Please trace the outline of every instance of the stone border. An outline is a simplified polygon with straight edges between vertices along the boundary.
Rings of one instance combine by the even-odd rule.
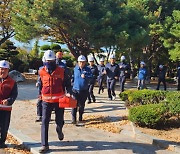
[[[17,130],[13,128],[9,128],[9,129],[8,133],[14,137],[19,143],[24,145],[27,149],[29,149],[31,153],[35,154],[39,154],[39,150],[41,146],[41,144],[37,142],[36,141],[31,139],[31,138],[26,135],[25,135],[20,131]]]
[[[138,140],[142,140],[140,141],[146,142],[153,145],[163,148],[170,150],[174,152],[180,153],[180,146],[171,142],[172,141],[168,141],[161,139],[160,139],[156,137],[149,135],[143,133],[135,127],[135,126],[131,121],[131,125],[133,132],[133,136]]]

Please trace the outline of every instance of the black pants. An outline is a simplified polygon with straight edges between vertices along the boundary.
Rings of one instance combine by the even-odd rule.
[[[76,120],[77,114],[77,109],[78,107],[79,109],[79,117],[83,117],[82,116],[84,112],[85,104],[85,102],[88,96],[88,90],[84,90],[80,91],[73,89],[73,95],[77,101],[77,108],[74,108],[72,110],[72,120]]]
[[[42,100],[40,99],[38,99],[37,104],[37,116],[42,116]]]
[[[51,118],[51,113],[54,108],[55,110],[55,120],[57,127],[56,125],[56,129],[57,133],[61,131],[64,124],[64,108],[59,108],[59,103],[48,103],[43,101],[42,104],[42,118],[41,135],[41,142],[42,146],[48,146],[48,136],[49,122]]]
[[[91,83],[89,84],[89,88],[88,92],[89,90],[88,96],[88,100],[91,101],[91,98],[95,103],[95,97],[93,91],[95,83],[95,82]]]
[[[119,78],[120,88],[120,92],[123,92],[124,91],[124,87],[126,79],[126,77],[124,76],[120,76]]]
[[[179,92],[180,88],[180,78],[178,78],[178,87],[177,89]]]
[[[1,134],[0,138],[1,136],[0,140],[0,144],[4,144],[6,140],[7,134],[9,128],[11,113],[11,111],[4,111],[0,110],[0,133],[1,131],[0,135]]]
[[[116,80],[114,79],[110,80],[107,80],[107,86],[108,94],[108,98],[112,98],[111,99],[113,98],[111,97],[116,95],[115,92],[115,88]]]
[[[103,92],[104,88],[103,86],[104,78],[105,77],[99,77],[98,80],[98,84],[99,88],[98,93],[100,93],[101,89]]]
[[[157,90],[159,90],[160,86],[161,81],[162,82],[164,87],[164,90],[166,90],[166,83],[165,78],[159,78],[158,81]]]

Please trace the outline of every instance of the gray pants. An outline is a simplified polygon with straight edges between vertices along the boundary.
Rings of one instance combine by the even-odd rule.
[[[141,80],[138,80],[138,87],[137,85],[138,90],[146,88],[145,87],[145,79]]]

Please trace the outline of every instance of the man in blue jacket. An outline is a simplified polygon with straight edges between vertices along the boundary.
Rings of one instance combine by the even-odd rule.
[[[145,67],[145,63],[143,61],[140,63],[140,67],[138,75],[138,87],[137,85],[138,90],[146,88],[145,87],[145,82],[147,75],[147,71]]]
[[[73,82],[73,87],[72,92],[73,90],[73,95],[77,101],[77,107],[73,109],[72,110],[72,123],[75,124],[76,124],[77,118],[77,108],[79,108],[79,121],[81,122],[83,118],[83,115],[85,106],[85,102],[88,96],[88,85],[90,81],[92,78],[92,73],[90,69],[86,65],[86,60],[85,56],[81,55],[78,58],[78,63],[75,67],[74,69]]]
[[[97,102],[96,101],[93,91],[94,87],[97,77],[99,74],[98,68],[97,67],[94,63],[94,58],[93,57],[89,57],[88,59],[89,63],[88,67],[89,67],[92,73],[93,77],[90,82],[89,85],[89,89],[88,100],[88,104],[91,103],[91,98],[93,102]]]
[[[165,81],[166,70],[164,66],[163,65],[159,65],[158,76],[158,81],[157,90],[159,90],[160,84],[162,82],[164,86],[164,90],[166,90],[166,79]]]
[[[106,75],[106,69],[104,63],[104,58],[101,58],[100,60],[100,64],[98,66],[99,75],[98,76],[98,83],[99,87],[98,94],[100,94],[101,90],[103,94],[104,90],[103,83],[104,82]]]
[[[118,80],[119,76],[118,78],[119,72],[119,67],[117,63],[115,63],[116,59],[115,61],[115,55],[111,54],[113,55],[110,55],[110,63],[107,63],[106,66],[107,82],[108,98],[108,100],[115,100],[116,96],[115,92],[115,88],[116,80]]]
[[[127,75],[130,69],[129,65],[125,62],[125,56],[121,56],[121,62],[119,64],[119,79],[120,89],[120,93],[124,91],[124,87]]]

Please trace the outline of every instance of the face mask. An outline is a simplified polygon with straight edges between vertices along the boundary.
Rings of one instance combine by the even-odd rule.
[[[49,71],[54,71],[56,67],[56,62],[54,61],[50,62],[45,62],[45,65]]]

